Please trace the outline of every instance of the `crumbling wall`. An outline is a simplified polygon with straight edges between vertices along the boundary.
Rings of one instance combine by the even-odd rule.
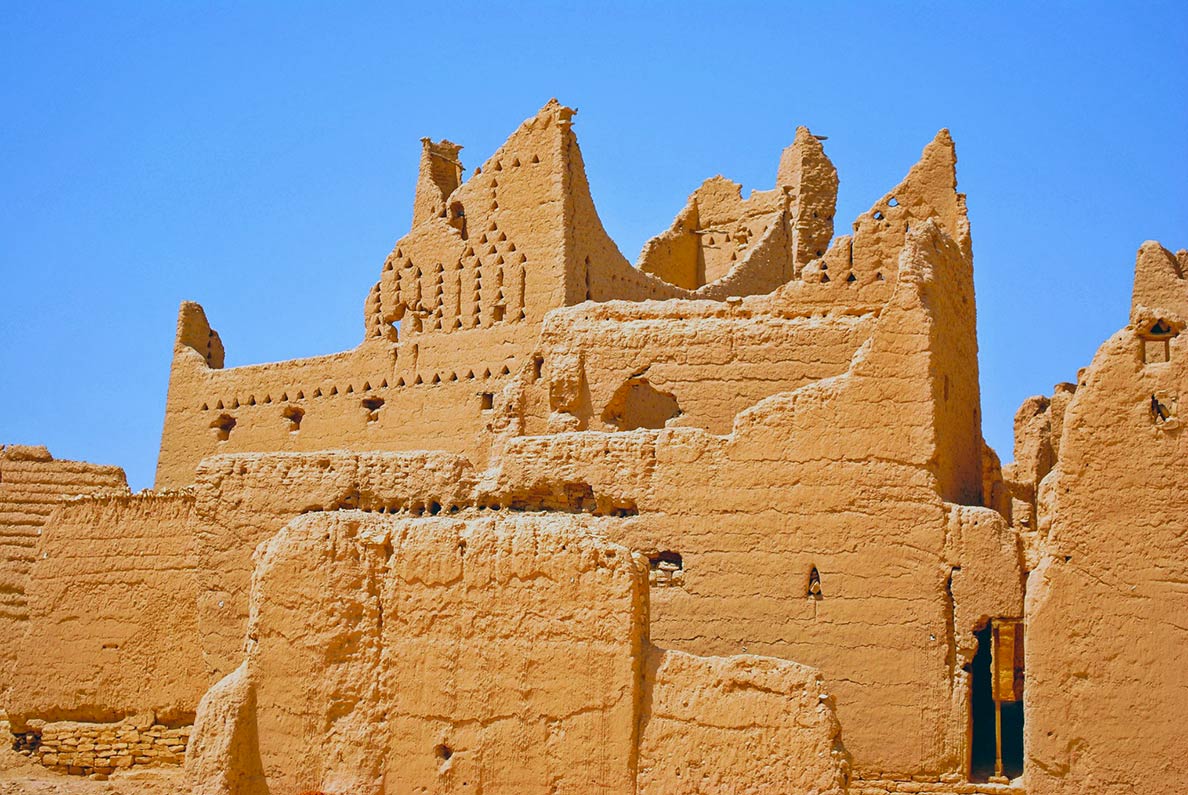
[[[641,253],[637,269],[703,297],[719,298],[767,293],[799,274],[807,263],[823,256],[832,238],[838,181],[836,171],[817,139],[804,127],[799,127],[793,144],[782,153],[774,190],[754,192],[744,201],[740,185],[718,176],[705,181],[691,196],[669,230],[648,241]],[[771,251],[755,252],[767,246]]]
[[[830,245],[837,174],[806,129],[781,161],[776,188],[743,199],[737,184],[710,179],[645,257],[656,275],[630,267],[598,221],[567,108],[551,101],[463,183],[456,145],[425,143],[412,231],[398,242],[365,303],[365,342],[349,353],[224,370],[222,343],[196,304],[181,306],[157,485],[193,484],[193,496],[160,496],[74,519],[80,561],[46,565],[47,643],[64,644],[65,572],[96,571],[78,615],[101,619],[80,643],[106,633],[124,566],[144,567],[131,598],[167,585],[181,601],[163,600],[170,637],[128,621],[135,654],[94,676],[81,652],[77,670],[96,692],[62,694],[66,664],[56,658],[25,711],[112,722],[132,708],[159,709],[180,682],[219,680],[202,705],[189,768],[198,792],[251,793],[318,787],[327,792],[377,792],[382,780],[432,791],[582,789],[679,791],[731,786],[835,791],[846,784],[832,696],[859,781],[950,783],[966,774],[970,659],[976,628],[991,617],[1018,617],[1022,590],[1017,539],[1004,520],[1006,492],[1026,480],[1037,513],[1053,493],[1038,452],[1004,482],[981,437],[970,237],[949,134],[943,130],[903,181]],[[1173,355],[1182,318],[1143,308],[1139,362],[1156,367]],[[1063,407],[1039,407],[1036,435],[1058,456]],[[1177,422],[1178,398],[1164,388],[1148,405],[1164,434]],[[1152,275],[1181,279],[1184,260],[1150,251]],[[648,626],[665,653],[646,646]],[[195,648],[169,648],[173,634]],[[191,558],[170,557],[189,542]]]
[[[140,713],[152,712],[169,725],[188,722],[206,686],[198,643],[194,547],[189,520],[194,497],[183,493],[79,498],[59,506],[46,522],[28,584],[30,618],[18,642],[7,711],[16,731],[31,720],[109,722]]]
[[[654,650],[650,657],[641,724],[637,794],[675,795],[745,791],[840,795],[846,791],[848,765],[828,692],[818,671],[796,663],[751,655],[707,659],[675,651]]]
[[[300,513],[348,509],[383,512],[409,511],[415,514],[437,514],[473,504],[474,473],[465,459],[445,453],[379,453],[357,454],[331,451],[305,454],[249,454],[217,456],[203,462],[196,476],[193,527],[199,583],[197,602],[202,660],[210,684],[229,674],[241,661],[254,550]]]
[[[120,468],[75,461],[54,460],[45,446],[0,445],[0,636],[7,640],[0,644],[0,713],[5,708],[16,649],[15,641],[25,630],[29,616],[27,589],[28,579],[46,519],[63,500],[73,496],[109,492],[126,494],[128,490],[124,473]]]
[[[364,342],[353,351],[293,361],[224,369],[223,344],[196,303],[181,307],[156,482],[158,489],[188,485],[200,459],[219,453],[337,449],[394,451],[420,449],[430,437],[434,448],[464,454],[481,467],[490,455],[492,398],[513,383],[514,375],[530,365],[540,323],[549,310],[588,301],[700,298],[716,300],[771,292],[805,268],[805,256],[822,257],[832,231],[837,175],[815,138],[802,127],[781,161],[776,188],[742,200],[738,186],[718,177],[709,181],[690,199],[697,212],[683,213],[677,224],[683,230],[695,216],[707,228],[682,231],[696,238],[697,284],[689,290],[645,273],[657,257],[646,255],[643,270],[632,268],[607,235],[595,211],[572,123],[574,111],[553,100],[525,122],[464,182],[456,143],[424,141],[412,230],[398,241],[366,299]],[[876,303],[888,295],[876,278],[851,276],[836,290],[815,269],[800,302],[850,307],[872,287]]]
[[[1188,530],[1188,480],[1181,465],[1188,455],[1188,440],[1181,425],[1188,385],[1188,343],[1183,333],[1188,285],[1177,269],[1188,253],[1173,254],[1150,242],[1139,251],[1131,323],[1104,343],[1084,373],[1064,414],[1057,466],[1044,482],[1040,503],[1040,560],[1029,579],[1027,613],[1026,783],[1029,793],[1131,793],[1148,781],[1167,792],[1188,790],[1188,773],[1181,761],[1183,716],[1188,710],[1188,674],[1178,661],[1188,637],[1180,617],[1188,610],[1188,566],[1183,543]],[[1162,355],[1153,360],[1145,351],[1148,341],[1158,339]],[[1152,335],[1156,324],[1169,331]]]
[[[647,642],[647,579],[645,561],[599,536],[619,519],[573,514],[477,512],[418,518],[343,511],[303,515],[259,548],[254,576],[246,661],[207,695],[199,711],[186,764],[194,794],[241,795],[305,790],[362,795],[389,791],[526,793],[568,791],[637,792],[637,768],[646,791],[666,791],[674,770],[694,759],[703,782],[725,782],[763,766],[762,781],[819,783],[821,793],[842,793],[846,774],[844,750],[838,746],[838,725],[817,673],[796,664],[757,657],[711,661],[650,649]],[[736,744],[719,760],[722,741]],[[699,721],[680,705],[696,705]]]
[[[641,648],[646,638],[646,576],[627,551],[590,535],[591,517],[534,515],[409,519],[343,512],[302,516],[261,549],[253,586],[252,638],[245,669],[255,693],[262,771],[272,791],[382,792],[386,786],[427,791],[543,792],[590,788],[623,793],[633,790],[636,704],[639,698]]]
[[[877,318],[877,313],[785,316],[752,309],[745,302],[737,305],[705,301],[674,301],[656,305],[619,302],[588,304],[551,313],[543,327],[538,349],[546,384],[553,394],[553,411],[564,407],[557,399],[567,383],[584,382],[590,394],[586,414],[577,416],[583,427],[595,430],[625,429],[607,409],[624,384],[644,378],[655,390],[672,395],[680,412],[671,417],[672,425],[701,427],[716,433],[729,433],[737,413],[763,399],[845,371],[859,347],[868,339]],[[580,362],[581,375],[567,371]],[[528,432],[544,430],[529,426]]]
[[[927,220],[914,228],[896,266],[895,291],[845,373],[767,398],[738,416],[728,437],[689,428],[525,437],[508,442],[493,490],[584,483],[604,499],[636,506],[637,520],[614,526],[611,539],[648,555],[652,567],[678,566],[652,594],[652,635],[661,646],[712,656],[755,652],[819,667],[834,696],[856,770],[880,776],[961,775],[966,765],[968,694],[962,655],[973,654],[971,633],[986,616],[1020,615],[1020,564],[1013,537],[1000,514],[980,507],[983,475],[972,336],[972,273],[960,245]],[[954,504],[968,501],[968,510],[953,518]],[[747,301],[776,303],[780,293]],[[965,604],[954,604],[955,592],[962,592]]]
[[[1076,391],[1076,385],[1069,383],[1056,384],[1051,397],[1034,396],[1025,400],[1016,412],[1014,423],[1014,461],[1002,468],[1004,484],[1011,502],[1010,516],[1022,540],[1027,570],[1038,565],[1044,535],[1048,527],[1040,527],[1040,508],[1042,488],[1046,479],[1057,465],[1062,434],[1065,412]]]

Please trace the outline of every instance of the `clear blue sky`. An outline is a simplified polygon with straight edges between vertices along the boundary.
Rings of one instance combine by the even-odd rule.
[[[968,193],[974,241],[985,434],[1009,461],[1013,412],[1022,399],[1073,377],[1107,336],[1126,323],[1134,252],[1148,238],[1178,249],[1188,242],[1188,3],[900,3],[739,3],[557,4],[419,3],[4,3],[0,17],[0,442],[47,444],[55,455],[123,465],[135,489],[152,484],[177,307],[183,298],[202,302],[227,346],[231,366],[353,348],[361,338],[363,301],[394,241],[408,229],[420,136],[447,137],[463,145],[466,165],[480,164],[516,126],[552,96],[580,109],[576,126],[601,218],[631,260],[647,238],[663,229],[703,178],[721,173],[752,189],[772,186],[778,155],[801,123],[828,137],[827,150],[840,171],[839,231],[900,179],[938,129],[949,126],[958,145],[960,189]]]

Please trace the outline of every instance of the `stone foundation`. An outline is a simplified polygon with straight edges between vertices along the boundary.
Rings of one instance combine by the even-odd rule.
[[[923,776],[916,776],[909,780],[874,779],[856,778],[851,780],[847,795],[897,795],[901,793],[910,793],[914,795],[1025,795],[1024,786],[1015,784],[1000,784],[984,782],[941,781]]]
[[[117,723],[93,723],[61,721],[47,723],[31,722],[30,731],[13,735],[13,748],[54,771],[72,775],[111,774],[117,770],[141,766],[181,766],[191,731],[190,725],[172,727],[131,718]]]

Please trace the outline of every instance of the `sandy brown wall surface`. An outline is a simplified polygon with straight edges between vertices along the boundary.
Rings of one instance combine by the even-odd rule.
[[[117,467],[74,461],[54,460],[46,447],[7,445],[0,447],[0,637],[6,638],[0,645],[0,713],[5,709],[7,691],[11,682],[11,666],[15,660],[17,641],[26,628],[30,613],[27,592],[29,573],[35,559],[45,522],[56,506],[69,497],[103,492],[128,493],[124,472]]]
[[[47,521],[29,581],[30,620],[19,642],[9,702],[9,716],[18,727],[30,719],[111,722],[136,713],[154,712],[166,724],[188,723],[205,687],[198,644],[194,546],[189,520],[194,498],[188,494],[146,494],[90,497],[60,505]]]
[[[1175,256],[1150,242],[1140,250],[1131,323],[1104,343],[1081,377],[1063,418],[1058,465],[1040,487],[1040,562],[1029,580],[1027,652],[1027,787],[1033,795],[1091,792],[1109,795],[1142,791],[1188,792],[1188,768],[1183,763],[1183,722],[1188,710],[1188,674],[1181,662],[1188,639],[1188,562],[1183,549],[1188,530],[1188,477],[1181,463],[1188,457],[1188,439],[1182,425],[1188,397],[1188,340],[1182,332],[1188,306],[1188,284]],[[1157,335],[1158,355],[1153,357],[1147,346],[1158,321],[1174,335]]]

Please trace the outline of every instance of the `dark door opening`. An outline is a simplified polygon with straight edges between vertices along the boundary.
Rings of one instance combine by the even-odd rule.
[[[972,663],[971,686],[970,780],[986,781],[996,776],[997,759],[1001,748],[1001,775],[1007,779],[1017,778],[1023,773],[1022,626],[1012,621],[998,626],[989,621],[984,628],[976,632],[979,647]],[[995,676],[998,677],[999,693],[995,692]]]
[[[996,754],[995,725],[995,708],[992,695],[991,674],[991,627],[988,621],[985,627],[975,633],[978,643],[977,651],[972,664],[971,678],[972,682],[971,707],[972,712],[970,778],[976,781],[987,781],[994,773]]]

